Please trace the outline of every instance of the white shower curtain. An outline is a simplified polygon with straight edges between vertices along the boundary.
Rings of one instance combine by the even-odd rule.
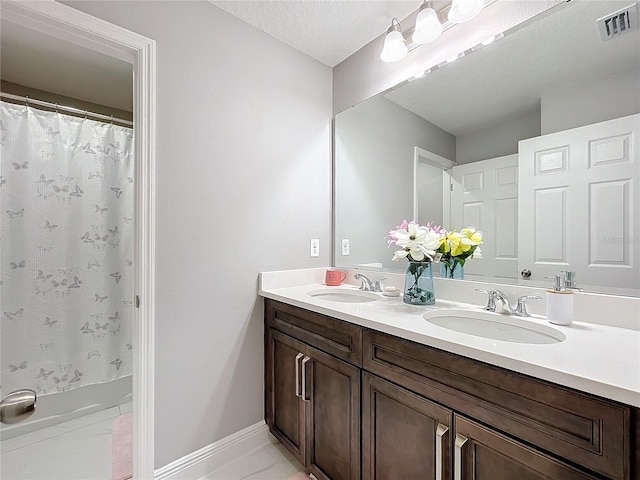
[[[134,209],[133,158],[133,134],[131,129],[0,101],[0,187],[2,206],[0,237],[2,255],[0,295],[1,387],[5,394],[20,388],[31,388],[41,395],[69,390],[85,385],[109,381],[131,374],[131,328],[133,289],[133,213]]]

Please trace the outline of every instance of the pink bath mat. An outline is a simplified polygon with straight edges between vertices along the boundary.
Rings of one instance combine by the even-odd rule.
[[[112,480],[124,480],[132,478],[133,468],[133,419],[132,412],[119,416],[113,421],[112,428]]]

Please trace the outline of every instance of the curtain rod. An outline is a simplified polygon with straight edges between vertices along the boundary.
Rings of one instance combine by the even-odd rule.
[[[13,100],[24,102],[28,105],[31,104],[38,105],[81,115],[88,116],[99,119],[119,123],[128,126],[133,127],[133,122],[123,119],[76,108],[67,106],[59,105],[60,104],[35,99],[28,97],[10,94],[8,93],[0,92],[0,96]]]

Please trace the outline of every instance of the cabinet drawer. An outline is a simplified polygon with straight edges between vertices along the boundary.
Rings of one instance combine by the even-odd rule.
[[[494,366],[381,333],[365,330],[363,337],[363,366],[367,370],[387,378],[414,391],[509,434],[606,476],[618,480],[630,480],[631,468],[630,408],[605,400]]]
[[[470,420],[456,415],[455,420],[455,438],[456,460],[454,468],[457,477],[466,480],[536,480],[543,479],[580,480],[598,480],[593,476],[581,471],[561,461],[555,459]]]
[[[266,328],[272,328],[282,332],[343,360],[358,366],[362,366],[362,327],[326,316],[268,299],[265,299],[265,312]]]

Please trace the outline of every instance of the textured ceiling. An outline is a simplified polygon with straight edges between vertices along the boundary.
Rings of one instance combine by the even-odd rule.
[[[296,49],[331,67],[336,65],[387,30],[393,17],[397,17],[401,20],[420,7],[422,0],[252,0],[208,0],[213,4]]]
[[[417,80],[399,87],[384,95],[389,99],[454,135],[460,135],[499,124],[510,118],[539,109],[541,94],[581,84],[589,80],[627,70],[640,69],[640,31],[636,30],[605,42],[601,41],[595,20],[630,5],[629,1],[574,1],[562,4],[536,18],[497,41]]]

